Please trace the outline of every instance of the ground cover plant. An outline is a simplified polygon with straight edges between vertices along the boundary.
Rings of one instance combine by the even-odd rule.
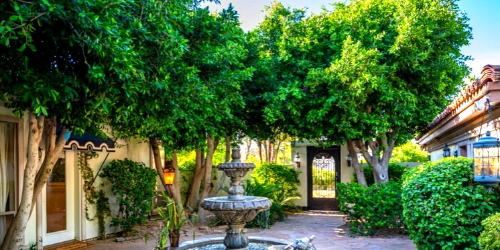
[[[498,189],[488,193],[486,188],[473,181],[472,160],[464,157],[446,158],[437,161],[427,163],[411,170],[404,176],[402,197],[403,215],[411,238],[415,243],[418,249],[479,249],[478,238],[483,228],[482,221],[491,214],[499,210]]]

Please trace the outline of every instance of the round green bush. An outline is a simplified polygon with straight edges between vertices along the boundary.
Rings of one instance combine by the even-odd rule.
[[[482,250],[496,250],[500,249],[500,213],[496,213],[482,221],[482,224],[484,228],[483,232],[479,235],[479,244]]]
[[[481,221],[493,212],[498,210],[497,201],[497,190],[490,195],[484,187],[473,182],[472,160],[463,157],[447,158],[434,162],[430,162],[408,171],[403,178],[403,189],[402,194],[403,214],[410,236],[414,241],[418,249],[479,249],[478,238],[482,228]]]

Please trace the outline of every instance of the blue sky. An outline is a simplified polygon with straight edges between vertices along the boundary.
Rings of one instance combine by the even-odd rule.
[[[461,53],[471,56],[475,59],[467,63],[472,69],[471,75],[479,76],[481,72],[482,67],[487,64],[496,64],[500,65],[500,19],[497,17],[500,12],[500,0],[461,0],[459,3],[460,8],[467,13],[470,19],[470,24],[473,29],[473,40],[470,41],[470,45],[463,48]],[[263,19],[263,15],[262,11],[265,5],[269,5],[272,0],[220,0],[221,5],[209,4],[211,9],[220,10],[227,7],[231,2],[240,15],[240,19],[242,23],[242,28],[246,31],[250,30],[257,26]],[[319,13],[322,6],[328,6],[333,0],[311,0],[307,1],[301,0],[280,0],[283,4],[298,8],[307,7],[310,12]]]

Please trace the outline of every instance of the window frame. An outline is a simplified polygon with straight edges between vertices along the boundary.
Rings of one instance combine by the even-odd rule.
[[[20,203],[19,190],[21,190],[21,182],[19,177],[22,170],[21,166],[22,162],[21,163],[23,153],[22,148],[23,139],[21,129],[21,120],[20,118],[2,115],[0,115],[0,122],[6,123],[10,123],[15,124],[17,136],[16,135],[17,143],[17,152],[18,152],[16,161],[18,166],[14,170],[14,186],[15,188],[14,193],[15,205],[14,210],[6,212],[0,212],[0,216],[7,216],[11,215],[15,216],[17,212],[18,207]]]

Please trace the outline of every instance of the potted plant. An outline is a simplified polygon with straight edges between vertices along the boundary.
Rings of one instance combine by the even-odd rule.
[[[181,203],[176,203],[173,199],[169,197],[163,192],[160,195],[165,201],[167,205],[163,207],[158,207],[157,210],[159,215],[164,223],[164,229],[160,233],[158,245],[160,249],[166,248],[167,239],[170,239],[170,247],[178,247],[180,235],[180,231],[183,225],[187,222],[194,224],[194,217],[190,221]],[[194,233],[193,238],[194,240]]]

